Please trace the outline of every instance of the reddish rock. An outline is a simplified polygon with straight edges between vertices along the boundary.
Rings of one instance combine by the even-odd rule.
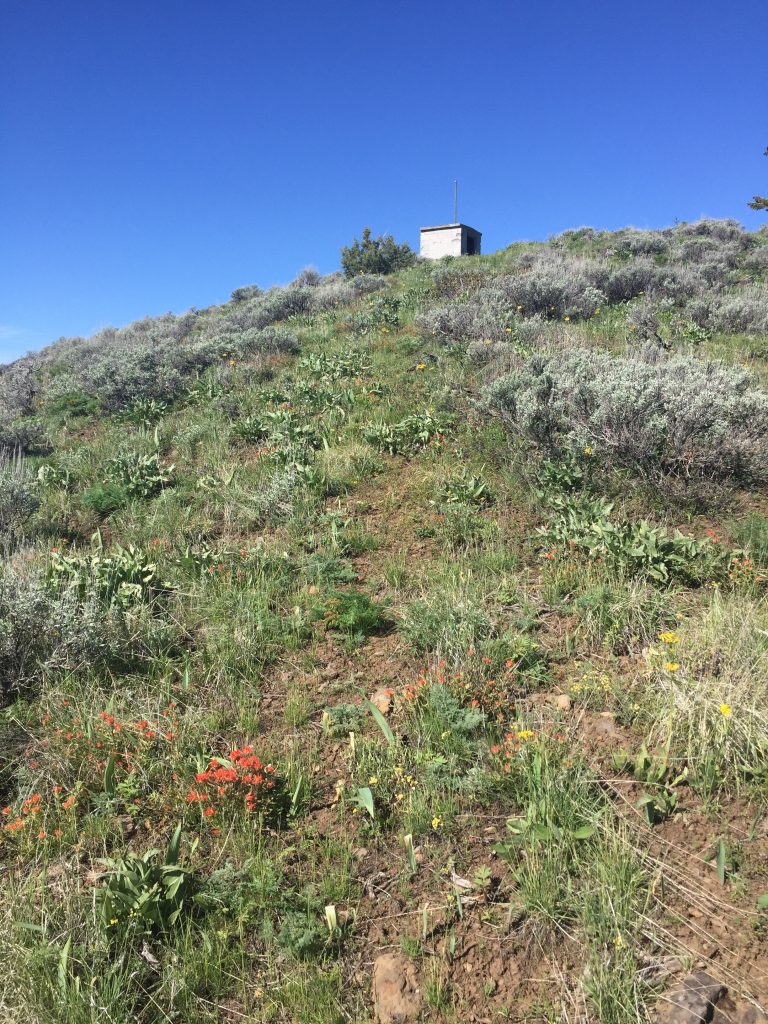
[[[379,687],[370,697],[370,703],[382,713],[386,715],[390,711],[392,700],[392,689],[388,687]]]
[[[380,1024],[406,1024],[419,1019],[423,1006],[423,998],[415,965],[402,955],[395,953],[379,955],[374,962],[373,971],[373,992],[376,1021]]]

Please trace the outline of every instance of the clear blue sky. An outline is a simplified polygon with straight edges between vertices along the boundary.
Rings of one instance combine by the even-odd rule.
[[[325,273],[338,268],[338,250],[366,225],[417,245],[419,225],[451,220],[453,178],[460,179],[460,219],[482,230],[484,251],[580,225],[652,227],[705,216],[734,217],[753,229],[767,220],[744,205],[755,192],[768,193],[767,0],[592,0],[474,0],[400,0],[318,3],[233,0],[89,0],[5,0],[0,7],[0,362],[63,335],[87,334],[105,324],[222,301],[238,285],[284,283],[310,263]]]

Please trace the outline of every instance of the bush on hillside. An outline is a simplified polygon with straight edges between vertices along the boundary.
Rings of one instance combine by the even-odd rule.
[[[755,287],[727,296],[717,303],[713,309],[710,318],[715,330],[725,333],[749,333],[768,334],[768,287]]]
[[[362,274],[389,274],[413,265],[416,259],[416,255],[407,243],[397,244],[391,234],[371,238],[371,228],[367,227],[363,230],[362,240],[355,239],[352,245],[341,249],[341,266],[347,278],[352,278]]]
[[[39,429],[32,430],[27,419],[39,410],[75,415],[99,408],[110,414],[143,401],[169,402],[183,394],[186,386],[201,372],[233,356],[238,359],[297,352],[298,345],[295,334],[277,324],[296,316],[309,315],[352,303],[362,296],[381,289],[386,281],[380,275],[367,273],[346,282],[339,273],[323,278],[310,270],[303,272],[290,286],[262,291],[255,286],[235,290],[231,303],[202,313],[193,310],[178,317],[172,314],[141,320],[120,329],[108,327],[89,338],[64,338],[47,348],[0,369],[0,447],[33,451],[45,441]]]
[[[0,550],[12,548],[21,539],[25,527],[39,507],[40,503],[33,480],[22,457],[18,455],[11,457],[4,455],[0,451]]]
[[[259,297],[263,292],[261,288],[257,285],[242,286],[233,290],[230,297],[230,301],[234,303],[238,303]]]
[[[0,453],[10,455],[18,451],[26,455],[48,453],[51,449],[51,442],[45,427],[38,418],[32,417],[17,418],[12,416],[5,416],[0,409]]]
[[[678,357],[650,365],[639,360],[579,349],[556,356],[535,356],[522,369],[498,379],[485,391],[490,405],[515,433],[557,458],[579,446],[589,445],[604,465],[624,468],[656,484],[675,483],[691,495],[708,482],[741,484],[758,483],[768,480],[768,395],[754,386],[752,376],[745,370]]]
[[[171,640],[168,627],[157,621],[142,607],[130,615],[116,605],[108,606],[94,597],[83,603],[73,590],[53,591],[40,577],[23,575],[5,566],[0,575],[0,697],[23,691],[39,682],[45,671],[90,668],[107,665],[117,668],[130,666],[135,659],[154,655]]]
[[[434,338],[445,344],[488,340],[501,342],[505,337],[505,326],[512,317],[504,297],[485,289],[476,295],[472,301],[458,302],[435,306],[419,314],[415,319],[416,324],[426,338]]]

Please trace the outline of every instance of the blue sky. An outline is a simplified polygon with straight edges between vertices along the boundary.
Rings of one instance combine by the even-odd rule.
[[[753,229],[768,219],[744,205],[754,193],[768,193],[768,63],[765,58],[768,6],[764,0],[529,1],[459,3],[453,0],[264,3],[242,0],[135,0],[122,4],[79,0],[5,0],[0,15],[0,362],[64,335],[87,334],[106,324],[223,301],[238,285],[285,283],[307,264],[326,272],[338,268],[339,249],[366,225],[417,245],[419,225],[451,220],[453,178],[460,179],[460,219],[482,230],[484,251],[580,225],[652,227],[705,216],[734,217]]]

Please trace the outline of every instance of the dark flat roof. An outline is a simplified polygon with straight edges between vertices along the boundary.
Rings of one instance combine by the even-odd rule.
[[[420,228],[420,232],[429,231],[444,230],[450,228],[465,228],[480,236],[481,232],[463,223],[454,223],[452,224],[447,224]]]

